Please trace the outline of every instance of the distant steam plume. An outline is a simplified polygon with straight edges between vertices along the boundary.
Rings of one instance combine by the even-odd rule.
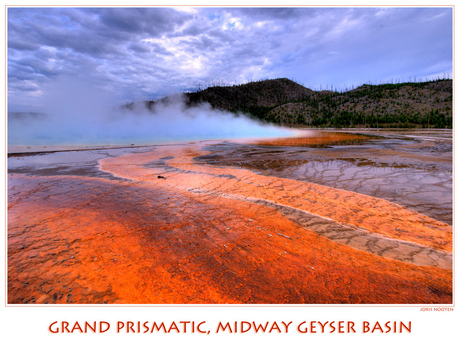
[[[206,103],[187,109],[182,96],[175,96],[164,104],[157,104],[153,112],[149,110],[140,102],[129,109],[114,106],[116,99],[107,92],[76,80],[61,78],[43,91],[42,113],[12,112],[8,114],[8,145],[54,145],[77,144],[110,144],[143,143],[180,140],[254,137],[285,136],[289,134],[288,130],[270,125],[265,125],[252,120],[243,115],[239,116],[229,112],[213,109]]]

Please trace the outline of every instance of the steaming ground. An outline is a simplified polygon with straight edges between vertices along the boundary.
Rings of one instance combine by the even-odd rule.
[[[288,129],[260,123],[241,115],[236,115],[232,113],[213,109],[207,103],[191,108],[186,108],[183,98],[179,96],[175,100],[165,105],[156,105],[154,112],[150,111],[140,102],[130,109],[112,108],[108,106],[102,106],[100,102],[84,103],[71,103],[65,102],[65,105],[55,105],[47,109],[46,113],[28,112],[11,112],[8,116],[8,145],[79,145],[124,144],[206,139],[259,137],[275,137],[292,135],[292,131]]]

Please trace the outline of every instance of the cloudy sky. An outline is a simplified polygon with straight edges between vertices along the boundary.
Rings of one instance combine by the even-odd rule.
[[[141,99],[153,99],[184,90],[193,90],[214,80],[230,84],[254,80],[287,77],[313,89],[347,86],[403,80],[423,79],[452,74],[452,24],[452,9],[448,7],[412,8],[363,8],[261,8],[189,7],[167,8],[156,7],[142,8],[41,8],[9,7],[8,12],[8,103],[10,111],[38,110],[48,92],[71,82],[78,82],[102,89],[119,103]]]

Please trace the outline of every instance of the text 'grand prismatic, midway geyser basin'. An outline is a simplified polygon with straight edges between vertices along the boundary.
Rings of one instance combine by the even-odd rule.
[[[127,148],[112,148],[36,154],[10,154],[8,162],[8,303],[114,303],[119,304],[252,303],[313,304],[348,303],[409,304],[452,303],[452,137],[421,132],[416,136],[388,132],[373,136],[318,132],[313,137],[254,141],[205,141]]]

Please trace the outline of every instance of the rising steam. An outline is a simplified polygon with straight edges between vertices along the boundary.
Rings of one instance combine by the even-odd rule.
[[[213,109],[207,103],[188,109],[182,96],[176,96],[166,103],[156,105],[153,113],[140,101],[129,109],[114,106],[116,99],[107,92],[75,80],[61,79],[45,89],[41,105],[42,113],[30,112],[8,113],[8,145],[48,145],[85,144],[113,144],[142,143],[183,140],[252,137],[285,136],[289,134],[288,130],[273,126],[259,123],[244,116]]]

